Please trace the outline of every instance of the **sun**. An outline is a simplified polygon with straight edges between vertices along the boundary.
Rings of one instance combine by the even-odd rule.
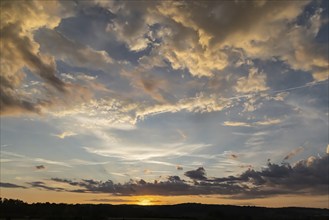
[[[152,201],[150,199],[144,198],[140,200],[139,199],[138,205],[141,205],[145,206],[152,205]]]

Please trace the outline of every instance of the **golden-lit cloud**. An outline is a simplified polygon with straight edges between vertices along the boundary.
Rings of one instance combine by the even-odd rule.
[[[53,135],[61,139],[65,139],[64,138],[77,135],[77,134],[71,131],[65,131],[59,134]]]
[[[149,204],[184,202],[189,198],[198,201],[218,202],[224,199],[233,204],[270,198],[274,200],[285,195],[295,198],[307,195],[310,200],[324,193],[328,186],[327,146],[328,108],[327,103],[328,75],[327,9],[324,1],[271,1],[267,0],[235,1],[36,1],[1,1],[1,72],[0,76],[1,152],[1,188],[5,188],[5,195],[22,194],[22,198],[43,200],[62,201],[58,195],[65,195],[64,202],[101,202]],[[306,151],[299,143],[307,143]],[[302,156],[307,159],[296,161]]]
[[[22,67],[27,67],[47,83],[60,91],[64,91],[64,84],[59,78],[55,76],[56,70],[53,58],[39,53],[39,49],[38,45],[33,38],[33,31],[41,27],[45,27],[54,28],[60,22],[60,18],[57,14],[60,10],[58,2],[53,2],[49,3],[43,2],[41,3],[33,1],[24,2],[24,4],[18,4],[15,2],[6,1],[1,3],[1,28],[1,46],[2,50],[1,57],[1,79],[6,83],[1,83],[1,114],[10,114],[20,112],[32,112],[39,111],[38,103],[34,102],[27,97],[20,95],[20,86],[26,75],[22,72]]]
[[[235,88],[237,92],[242,93],[258,92],[265,91],[269,89],[266,85],[266,76],[264,73],[260,72],[255,68],[251,68],[249,71],[249,75],[246,77],[242,77],[238,79],[237,84]]]
[[[231,121],[227,121],[223,122],[224,127],[225,126],[238,127],[247,127],[262,126],[266,126],[275,125],[280,123],[283,121],[280,119],[269,119],[269,118],[262,121],[248,122]]]

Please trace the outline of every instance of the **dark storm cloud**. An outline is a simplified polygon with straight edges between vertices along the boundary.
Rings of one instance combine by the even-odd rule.
[[[206,172],[204,168],[203,167],[199,167],[198,169],[185,172],[184,175],[192,179],[193,180],[204,180],[208,179],[206,177]]]
[[[26,188],[26,187],[10,183],[0,182],[0,188]]]

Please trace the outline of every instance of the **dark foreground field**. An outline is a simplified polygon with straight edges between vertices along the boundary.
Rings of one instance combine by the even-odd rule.
[[[65,204],[43,203],[28,204],[18,200],[9,200],[5,199],[1,200],[0,211],[0,220],[21,220],[25,219],[36,220],[109,220],[197,220],[224,220],[228,219],[237,220],[296,220],[329,220],[329,209],[298,208],[271,208],[244,206],[245,207],[224,205],[183,204],[175,205],[149,206],[127,205],[113,205],[101,204],[97,205],[83,204]]]

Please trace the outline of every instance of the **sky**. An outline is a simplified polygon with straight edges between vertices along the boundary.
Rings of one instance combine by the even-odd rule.
[[[19,199],[29,202],[97,203],[155,205],[192,202],[218,204],[251,205],[272,207],[294,206],[329,208],[328,175],[329,166],[328,119],[328,0],[268,1],[264,0],[208,1],[107,1],[100,0],[84,1],[5,1],[1,2],[1,76],[1,109],[1,197]]]

